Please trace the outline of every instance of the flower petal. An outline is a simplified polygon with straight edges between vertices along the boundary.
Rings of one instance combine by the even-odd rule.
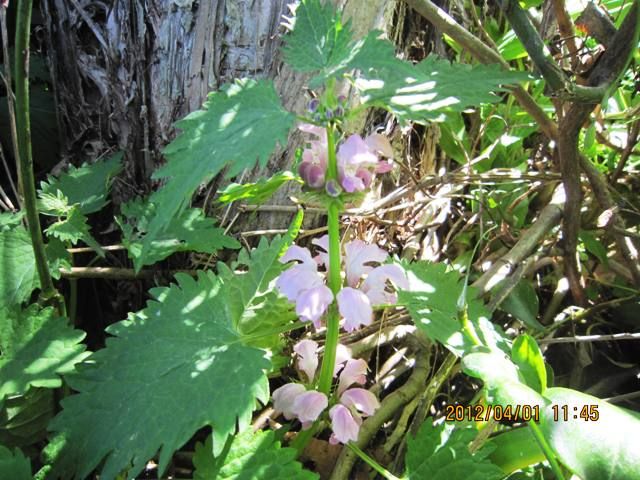
[[[290,302],[295,302],[302,291],[308,289],[324,285],[321,277],[316,270],[304,265],[296,265],[283,272],[276,281],[276,286],[281,293],[287,297]]]
[[[295,415],[302,423],[310,422],[314,422],[328,405],[328,399],[323,393],[315,391],[308,391],[297,396],[294,400],[292,410]]]
[[[337,155],[338,166],[344,168],[346,174],[352,175],[358,167],[376,166],[378,162],[378,158],[369,148],[360,135],[355,134],[347,138],[338,148]]]
[[[344,287],[337,295],[338,308],[340,313],[344,319],[344,327],[346,331],[350,332],[356,329],[361,325],[368,325],[372,322],[373,310],[369,298],[360,290],[349,287]]]
[[[337,404],[330,410],[329,414],[331,419],[333,432],[332,439],[342,443],[347,443],[350,441],[357,441],[360,427],[360,423],[353,416],[350,410],[343,405]]]
[[[272,397],[274,410],[281,412],[287,420],[293,419],[296,415],[293,411],[294,400],[300,395],[307,391],[303,385],[295,383],[289,383],[280,387],[273,392]]]
[[[387,291],[387,281],[390,280],[397,288],[408,289],[409,287],[407,278],[405,272],[400,266],[393,264],[387,264],[373,269],[362,284],[361,289],[368,297],[372,305],[395,304],[397,301],[397,296]]]
[[[393,158],[393,149],[387,137],[381,134],[373,133],[365,138],[364,141],[367,146],[371,152],[382,155],[387,158]]]
[[[311,255],[310,251],[306,248],[301,247],[296,245],[291,245],[283,255],[279,259],[280,263],[287,263],[295,260],[299,261],[304,265],[312,269],[316,268],[316,264]]]
[[[372,244],[368,244],[360,240],[354,240],[345,244],[345,258],[347,277],[347,282],[349,286],[354,287],[357,285],[362,275],[372,270],[372,267],[364,264],[373,262],[380,263],[385,261],[388,256],[387,252]]]
[[[329,236],[324,234],[323,236],[312,240],[312,244],[316,245],[325,251],[323,252],[319,252],[314,259],[318,265],[324,265],[328,271],[329,263],[329,257],[328,253],[329,249]]]
[[[362,388],[352,388],[345,391],[340,398],[340,403],[348,407],[352,407],[366,415],[371,415],[380,407],[380,403],[374,394],[367,390]]]
[[[293,348],[294,352],[298,354],[299,358],[298,363],[298,368],[306,373],[309,383],[313,381],[318,365],[318,357],[317,352],[318,348],[318,344],[311,340],[306,339],[297,343]]]
[[[346,362],[345,366],[340,375],[338,389],[338,396],[353,384],[356,383],[363,385],[366,383],[367,362],[361,359],[351,359]]]
[[[336,351],[336,357],[333,375],[334,378],[338,373],[344,366],[345,362],[346,362],[352,358],[351,352],[348,347],[347,347],[342,344],[338,344]]]
[[[332,291],[324,285],[320,285],[304,290],[299,294],[296,300],[296,314],[304,321],[311,321],[317,329],[320,327],[320,320],[327,308],[333,301],[334,297]]]

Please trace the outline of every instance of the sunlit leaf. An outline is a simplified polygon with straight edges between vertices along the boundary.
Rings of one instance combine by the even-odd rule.
[[[317,474],[303,469],[301,464],[296,460],[297,450],[290,448],[281,448],[280,442],[276,441],[274,432],[270,431],[254,433],[250,430],[236,436],[219,456],[214,457],[212,450],[212,437],[208,437],[204,445],[197,443],[193,462],[195,467],[194,480],[239,480],[243,479],[260,480],[284,479],[291,480],[310,480],[319,478]]]
[[[81,211],[78,205],[74,205],[69,208],[66,217],[59,220],[50,225],[46,230],[47,235],[54,237],[65,243],[75,245],[81,240],[96,251],[102,256],[105,256],[100,246],[90,233],[87,218]]]
[[[198,429],[208,425],[213,428],[213,448],[215,455],[221,452],[229,435],[234,434],[239,424],[241,430],[247,427],[258,402],[266,403],[270,397],[266,373],[271,367],[268,352],[251,345],[259,340],[254,336],[245,336],[236,328],[245,310],[252,308],[254,302],[265,294],[261,289],[268,288],[279,265],[277,260],[287,241],[277,239],[270,243],[265,240],[249,258],[246,274],[217,276],[201,272],[196,279],[181,274],[176,276],[177,284],[151,290],[152,299],[144,310],[131,314],[128,320],[110,326],[108,330],[114,337],[107,340],[106,348],[95,353],[79,369],[78,374],[67,377],[69,384],[80,393],[62,400],[63,410],[52,422],[51,428],[66,435],[67,443],[55,466],[56,476],[66,478],[83,478],[100,465],[101,479],[112,480],[121,470],[128,469],[132,478],[143,469],[147,461],[159,452],[159,471],[164,470],[174,451],[181,447]]]
[[[169,221],[164,230],[154,236],[148,234],[150,221],[158,214],[155,205],[137,199],[121,206],[123,217],[117,219],[123,231],[123,243],[134,263],[137,272],[145,265],[150,265],[166,258],[170,255],[177,252],[194,251],[204,253],[213,253],[225,248],[239,248],[240,244],[233,238],[224,234],[224,229],[216,227],[214,219],[205,216],[201,209],[191,208],[181,212]]]
[[[486,457],[492,447],[471,454],[468,446],[478,433],[474,428],[457,428],[452,424],[441,423],[434,426],[431,420],[427,419],[414,438],[410,434],[407,438],[407,451],[405,459],[407,480],[498,480],[504,477],[502,470],[490,462]]]
[[[511,358],[518,368],[527,385],[535,390],[539,393],[544,393],[547,387],[547,371],[543,357],[539,347],[535,340],[530,335],[521,335],[513,342]]]
[[[0,310],[0,379],[0,405],[6,396],[25,393],[31,387],[55,388],[61,386],[61,375],[73,371],[74,365],[86,357],[84,344],[80,343],[85,336],[84,332],[72,328],[65,319],[55,314],[53,308],[39,309],[38,305],[32,305],[24,311],[8,310]]]
[[[59,190],[69,200],[69,205],[78,204],[81,213],[85,215],[98,211],[107,204],[107,198],[110,186],[114,178],[122,168],[122,153],[118,152],[105,160],[99,161],[93,164],[85,164],[79,168],[72,166],[64,173],[57,177],[48,176],[47,181],[41,182],[41,192],[55,196]],[[50,212],[46,209],[45,214]]]
[[[0,232],[0,308],[16,306],[28,300],[33,290],[40,286],[33,249],[30,237],[25,228],[20,225]]]
[[[410,286],[408,290],[399,292],[399,304],[407,307],[415,324],[429,337],[439,342],[459,357],[473,350],[476,344],[463,329],[463,325],[459,317],[458,300],[464,289],[463,278],[459,272],[447,270],[444,264],[418,262],[407,267]],[[509,344],[498,326],[493,325],[490,321],[490,314],[481,301],[477,299],[475,289],[468,287],[466,297],[466,312],[475,334],[484,345],[492,349],[507,352],[511,349]]]
[[[541,412],[540,424],[542,432],[562,462],[584,480],[640,480],[640,452],[637,441],[640,430],[640,414],[626,410],[592,396],[574,390],[563,388],[548,388],[544,395],[549,404]],[[569,415],[564,419],[564,408]]]
[[[163,150],[168,163],[154,173],[153,178],[166,180],[166,184],[149,198],[149,202],[157,207],[156,215],[149,222],[148,234],[152,237],[150,241],[168,227],[173,218],[190,200],[191,196],[200,184],[210,180],[225,167],[227,177],[235,176],[247,168],[252,168],[257,164],[264,167],[277,144],[284,145],[295,117],[282,107],[271,81],[243,79],[226,85],[218,92],[210,93],[202,109],[190,114],[175,124],[182,133]]]
[[[510,474],[515,471],[543,462],[546,458],[543,453],[530,428],[526,425],[521,427],[508,430],[492,437],[491,442],[496,449],[489,454],[489,457],[493,463],[501,468],[505,474]]]
[[[290,181],[297,181],[301,182],[300,177],[289,171],[282,171],[266,179],[261,179],[257,182],[253,183],[241,184],[232,183],[219,193],[218,201],[222,203],[228,203],[242,200],[247,203],[252,204],[259,204],[263,203],[269,198],[284,184]]]

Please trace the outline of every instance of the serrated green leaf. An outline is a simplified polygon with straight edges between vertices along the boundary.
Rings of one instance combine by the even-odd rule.
[[[91,164],[85,164],[79,168],[70,166],[68,171],[57,177],[48,176],[47,181],[41,182],[41,192],[55,196],[59,190],[68,199],[69,205],[78,204],[81,213],[85,215],[98,211],[107,204],[107,195],[113,179],[122,169],[122,153],[118,152],[107,159]],[[45,210],[45,213],[51,213]]]
[[[232,183],[219,193],[218,201],[222,203],[228,203],[243,200],[250,204],[259,204],[263,203],[269,198],[284,184],[290,181],[295,181],[302,182],[299,176],[289,171],[284,171],[276,174],[267,179],[262,179],[255,183],[241,184]]]
[[[13,452],[0,444],[0,478],[4,479],[19,480],[32,480],[32,474],[30,461],[24,455],[20,449],[16,448]]]
[[[335,10],[330,0],[323,3],[319,0],[302,0],[297,7],[295,14],[295,25],[292,32],[286,39],[286,43],[283,49],[285,61],[295,70],[302,72],[321,72],[317,79],[324,79],[339,66],[343,65],[351,53],[351,41],[352,35],[348,23],[343,24],[340,13]],[[317,85],[317,81],[311,83]]]
[[[540,394],[523,383],[517,366],[503,354],[498,352],[485,353],[485,352],[466,354],[462,360],[462,367],[464,372],[469,375],[482,380],[487,394],[488,403],[500,405],[504,407],[511,405],[513,409],[518,408],[523,405],[538,405],[541,409],[545,402]]]
[[[518,368],[527,385],[535,390],[539,393],[544,393],[547,387],[547,371],[542,353],[536,341],[530,335],[522,335],[517,337],[513,344],[511,358]]]
[[[183,274],[175,276],[179,284],[150,290],[153,299],[144,310],[130,315],[129,319],[108,328],[114,338],[108,339],[106,348],[95,353],[76,375],[67,377],[69,384],[80,393],[63,400],[63,411],[51,422],[52,429],[67,435],[67,445],[56,466],[56,475],[68,478],[83,478],[103,461],[100,478],[111,480],[122,470],[129,469],[129,476],[135,476],[160,449],[159,470],[164,470],[173,452],[181,446],[200,428],[209,425],[213,427],[213,453],[220,454],[228,436],[235,433],[237,424],[242,429],[247,426],[258,401],[266,403],[270,395],[266,374],[270,367],[267,352],[247,344],[257,339],[243,336],[236,327],[238,320],[260,294],[260,290],[271,276],[277,256],[267,252],[282,251],[282,240],[276,239],[270,244],[266,241],[249,257],[247,274],[221,276],[200,272],[196,280]]]
[[[536,331],[541,331],[545,328],[537,319],[539,308],[539,301],[535,290],[531,283],[524,279],[521,280],[500,305],[500,309],[510,314],[528,327]]]
[[[123,230],[123,243],[134,263],[134,268],[138,271],[145,265],[150,265],[166,258],[170,255],[177,252],[194,251],[204,253],[213,253],[224,248],[238,249],[241,245],[233,238],[224,234],[224,229],[215,227],[215,221],[211,218],[205,216],[201,209],[194,208],[188,209],[180,213],[175,217],[170,219],[165,229],[156,236],[148,235],[149,224],[157,214],[157,210],[153,204],[136,199],[121,206],[123,217],[116,219]]]
[[[152,195],[148,201],[159,207],[158,214],[150,221],[149,234],[154,238],[167,226],[178,211],[190,201],[190,197],[200,184],[208,181],[225,167],[227,176],[231,177],[257,164],[264,166],[277,144],[284,145],[295,117],[282,107],[272,82],[243,79],[224,86],[219,92],[210,93],[203,109],[192,113],[175,124],[182,133],[164,149],[167,164],[153,174],[153,178],[166,179],[166,185]]]
[[[57,221],[48,227],[45,231],[49,236],[56,238],[63,242],[68,242],[74,245],[81,240],[97,252],[100,256],[104,256],[104,252],[100,246],[90,233],[87,218],[80,210],[79,205],[73,205],[68,211],[66,217]]]
[[[46,254],[51,276],[55,279],[61,278],[61,269],[72,269],[72,259],[71,255],[63,243],[63,242],[56,238],[49,238],[49,240],[45,247],[45,252]]]
[[[254,433],[250,430],[236,436],[218,457],[214,457],[212,451],[212,437],[208,437],[205,444],[197,443],[193,462],[195,467],[194,480],[238,480],[242,479],[261,480],[283,479],[292,480],[310,480],[320,478],[317,474],[303,469],[301,464],[296,461],[297,451],[291,448],[282,448],[275,438],[275,433],[271,431]]]
[[[462,111],[469,107],[501,100],[491,92],[504,91],[504,86],[531,78],[528,73],[505,71],[498,65],[470,65],[450,62],[432,55],[415,65],[396,58],[393,43],[380,38],[381,32],[373,31],[363,40],[352,46],[352,57],[346,65],[344,69],[358,69],[360,73],[354,83],[361,96],[362,103],[387,109],[403,121],[413,121],[420,122],[445,120],[444,111]]]
[[[35,258],[29,234],[23,226],[19,225],[12,229],[0,232],[0,309],[17,306],[28,300],[33,290],[39,287],[39,280],[36,268]]]
[[[429,337],[439,342],[459,357],[473,350],[476,344],[463,330],[462,322],[458,318],[458,302],[464,287],[460,273],[455,271],[447,272],[446,265],[424,262],[410,264],[406,269],[409,280],[409,290],[399,292],[398,304],[406,306],[415,324]],[[467,315],[476,335],[484,345],[494,350],[509,352],[510,345],[498,326],[493,325],[489,320],[490,314],[481,301],[477,299],[475,289],[467,287]]]
[[[640,429],[640,414],[615,406],[596,397],[566,388],[548,388],[544,395],[548,402],[547,407],[540,412],[540,426],[543,434],[562,462],[584,480],[640,480],[640,451],[637,443],[638,433]],[[594,405],[598,418],[593,417],[588,421],[580,417],[582,409],[586,407],[589,414],[594,413]],[[568,419],[562,418],[565,406],[568,413]]]
[[[0,232],[11,230],[21,225],[22,219],[24,216],[24,211],[14,212],[4,212],[0,213]]]
[[[30,388],[25,395],[13,395],[6,398],[0,409],[0,443],[10,447],[28,447],[47,438],[47,424],[55,414],[56,404],[53,394],[54,390],[46,388]]]
[[[0,404],[6,396],[26,393],[30,387],[56,388],[62,385],[60,376],[72,371],[75,364],[87,356],[84,345],[80,342],[85,336],[84,332],[71,328],[65,319],[56,315],[52,307],[41,310],[37,305],[32,305],[24,311],[0,310],[0,377],[3,381],[0,385]]]
[[[504,475],[501,469],[486,459],[486,452],[471,455],[467,445],[477,436],[477,431],[473,428],[456,428],[451,424],[442,423],[434,426],[428,419],[421,427],[416,436],[407,438],[407,451],[405,459],[407,480],[497,480],[502,479]]]

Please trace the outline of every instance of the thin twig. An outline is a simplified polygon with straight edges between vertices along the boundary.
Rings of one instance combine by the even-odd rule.
[[[543,344],[547,344],[580,343],[586,343],[607,341],[640,340],[640,333],[620,333],[618,334],[592,335],[565,337],[562,337],[539,339],[537,343]]]

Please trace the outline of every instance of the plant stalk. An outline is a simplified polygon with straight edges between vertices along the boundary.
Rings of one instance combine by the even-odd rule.
[[[340,232],[340,217],[341,203],[337,199],[331,201],[328,208],[329,258],[328,274],[329,286],[334,295],[338,294],[342,286],[341,273]],[[331,391],[337,346],[339,337],[339,314],[335,300],[329,309],[327,320],[327,327],[325,347],[319,380],[318,388],[320,392],[329,395]],[[338,175],[333,125],[328,125],[327,130],[328,161],[327,176],[327,181],[337,181]]]
[[[565,480],[562,470],[556,459],[555,455],[552,450],[550,446],[544,437],[541,431],[539,426],[532,420],[529,425],[533,434],[540,446],[543,452],[549,463],[554,474],[558,480]]]
[[[14,71],[16,87],[15,93],[16,117],[18,148],[17,154],[20,181],[27,221],[33,247],[40,284],[41,292],[40,296],[44,303],[55,307],[60,315],[64,315],[65,311],[64,300],[55,288],[50,274],[45,251],[45,247],[37,210],[35,182],[33,170],[33,165],[29,108],[29,79],[28,74],[29,66],[30,31],[32,8],[32,0],[19,0],[17,10],[17,27],[15,39],[15,67]]]
[[[397,477],[383,467],[381,465],[368,455],[353,442],[350,442],[346,445],[353,451],[366,463],[383,477],[388,480],[402,480],[398,477]]]

